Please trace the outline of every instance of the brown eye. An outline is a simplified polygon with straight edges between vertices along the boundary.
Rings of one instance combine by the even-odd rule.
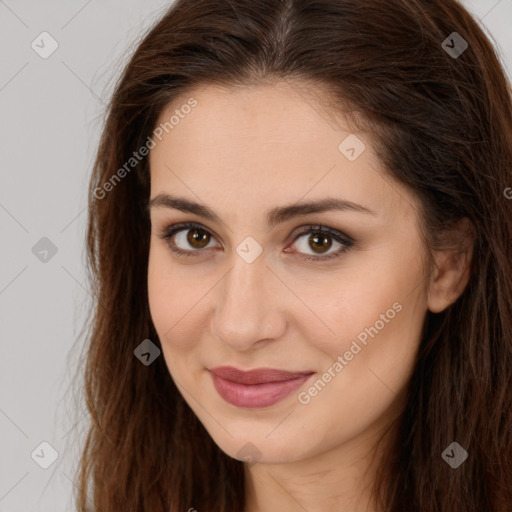
[[[313,261],[324,261],[340,256],[346,252],[354,245],[355,241],[343,233],[328,227],[319,225],[310,226],[295,236],[293,245],[297,246],[298,250],[290,251],[285,249],[286,253],[293,252],[299,254],[302,259]],[[214,238],[211,233],[200,225],[192,223],[180,223],[169,227],[160,234],[160,238],[165,239],[171,251],[180,256],[199,256],[206,251],[202,249],[213,248],[210,243]],[[334,245],[336,251],[328,252]]]
[[[164,231],[159,234],[159,237],[165,240],[171,251],[180,256],[199,256],[206,251],[203,250],[214,246],[209,245],[213,238],[211,233],[200,225],[193,223],[180,223],[167,227]]]
[[[197,249],[201,249],[207,246],[209,242],[211,237],[209,233],[204,230],[200,228],[195,228],[185,231],[188,233],[186,238],[191,247]]]
[[[330,237],[323,234],[311,234],[308,240],[309,247],[315,252],[320,253],[318,254],[323,254],[323,252],[328,250],[332,246],[332,242],[330,239]]]
[[[325,226],[319,225],[315,226],[310,226],[296,235],[294,240],[294,244],[297,249],[296,251],[303,259],[311,261],[326,261],[332,258],[339,257],[354,246],[354,240],[343,233]],[[332,248],[336,250],[328,252]]]

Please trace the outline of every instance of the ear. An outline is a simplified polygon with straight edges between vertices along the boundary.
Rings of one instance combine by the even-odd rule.
[[[456,226],[448,231],[445,235],[456,241],[457,247],[436,252],[434,256],[435,262],[435,268],[430,283],[427,301],[428,301],[428,309],[433,313],[437,313],[441,312],[456,301],[463,292],[469,280],[472,260],[475,236],[473,225],[467,218],[463,218],[458,222]]]

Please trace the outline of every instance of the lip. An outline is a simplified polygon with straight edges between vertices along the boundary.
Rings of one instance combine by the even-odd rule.
[[[268,407],[282,400],[303,384],[314,372],[310,371],[304,372],[291,372],[270,368],[259,368],[247,371],[243,371],[233,367],[224,366],[214,368],[210,370],[214,385],[220,396],[227,402],[238,407],[255,408]]]

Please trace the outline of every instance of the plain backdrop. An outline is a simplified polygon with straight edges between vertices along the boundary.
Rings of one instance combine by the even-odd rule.
[[[0,295],[0,512],[73,511],[73,474],[88,416],[80,409],[75,409],[70,383],[76,371],[77,338],[85,320],[86,306],[91,299],[88,293],[84,251],[86,219],[87,185],[102,123],[105,104],[113,89],[113,84],[141,36],[173,2],[162,0],[74,0],[70,1],[0,0],[0,178],[0,232],[1,236]],[[509,77],[512,69],[512,0],[471,0],[463,3],[479,20],[496,46]],[[57,45],[50,57],[42,58]]]

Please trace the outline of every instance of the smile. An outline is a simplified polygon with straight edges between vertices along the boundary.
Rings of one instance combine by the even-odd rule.
[[[288,372],[270,369],[261,369],[244,372],[231,367],[219,367],[210,371],[214,386],[219,395],[227,402],[234,406],[248,408],[260,408],[270,406],[282,400],[306,382],[314,372]]]

